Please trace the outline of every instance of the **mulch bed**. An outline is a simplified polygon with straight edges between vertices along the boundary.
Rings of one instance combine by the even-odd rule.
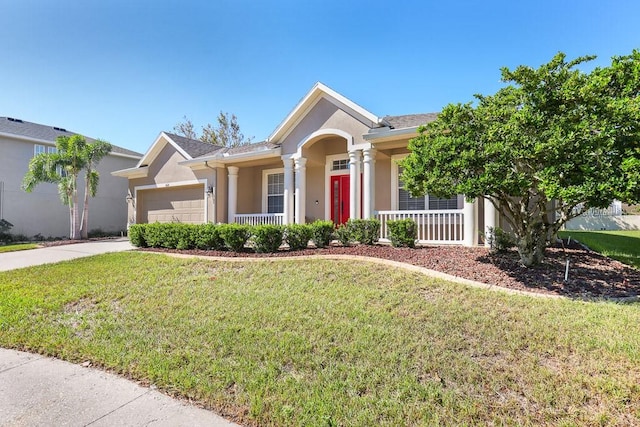
[[[561,295],[578,299],[590,299],[597,298],[616,299],[640,296],[640,271],[617,261],[588,250],[573,241],[567,248],[557,247],[548,248],[542,265],[532,268],[526,268],[520,264],[517,252],[511,251],[504,254],[490,254],[486,248],[480,247],[442,246],[430,246],[413,249],[405,248],[395,248],[383,245],[368,246],[362,245],[348,247],[334,246],[322,249],[310,249],[295,251],[282,250],[273,254],[258,254],[248,250],[240,253],[221,251],[147,249],[142,250],[225,257],[251,257],[274,258],[286,256],[327,255],[336,254],[366,256],[402,262],[497,286],[532,292]],[[569,279],[564,282],[566,258],[570,259]]]

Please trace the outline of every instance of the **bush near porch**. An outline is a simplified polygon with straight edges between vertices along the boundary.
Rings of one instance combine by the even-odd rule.
[[[345,246],[354,243],[373,245],[377,243],[380,235],[380,221],[376,219],[350,220],[336,230],[331,221],[316,221],[310,224],[293,224],[285,226],[271,225],[254,226],[235,224],[199,224],[167,223],[135,224],[130,227],[129,236],[132,244],[137,247],[145,247],[186,250],[190,249],[243,251],[248,247],[262,253],[277,252],[282,244],[286,243],[292,251],[306,249],[310,240],[318,248],[326,247],[333,238],[337,238]],[[408,220],[390,221],[400,223],[402,227],[390,227],[393,246],[412,246],[415,241],[415,222]]]

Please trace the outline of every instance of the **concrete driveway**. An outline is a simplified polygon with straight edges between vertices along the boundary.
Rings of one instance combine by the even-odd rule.
[[[0,271],[6,271],[14,269],[57,262],[111,252],[117,252],[129,250],[134,248],[126,237],[118,239],[94,241],[27,250],[14,252],[0,253]]]

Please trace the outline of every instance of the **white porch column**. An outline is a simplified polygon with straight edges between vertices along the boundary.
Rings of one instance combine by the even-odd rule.
[[[237,212],[237,202],[238,180],[238,174],[239,168],[234,166],[228,166],[228,215],[227,222],[231,223],[235,222],[235,216]]]
[[[294,207],[293,203],[294,199],[294,173],[292,161],[290,158],[283,158],[284,168],[284,196],[283,211],[284,215],[283,220],[284,225],[293,223],[294,219]]]
[[[373,218],[375,205],[375,162],[376,150],[372,148],[363,149],[364,158],[363,169],[363,213],[362,215],[363,219],[368,219]]]
[[[306,206],[306,165],[307,159],[302,157],[295,159],[295,223],[301,224],[305,224]]]
[[[463,246],[473,246],[477,245],[477,230],[476,223],[477,225],[476,217],[475,200],[472,202],[468,202],[465,197],[463,212],[464,235]]]
[[[349,155],[350,163],[349,161],[350,179],[350,211],[349,215],[350,219],[355,219],[360,218],[360,195],[359,191],[360,187],[360,169],[361,151],[359,150],[349,151]]]
[[[484,198],[484,234],[485,236],[484,243],[486,247],[490,247],[488,237],[490,228],[496,228],[496,215],[497,211],[493,203],[486,198]]]

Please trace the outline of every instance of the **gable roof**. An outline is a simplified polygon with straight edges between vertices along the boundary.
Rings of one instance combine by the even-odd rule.
[[[322,83],[318,81],[312,88],[299,102],[266,140],[267,142],[278,143],[293,129],[308,112],[320,99],[326,99],[357,119],[365,123],[370,127],[376,127],[380,125],[380,118]]]
[[[39,142],[44,142],[55,143],[57,137],[62,136],[72,136],[77,134],[63,128],[39,124],[9,117],[0,117],[0,134],[14,135]],[[118,154],[129,157],[140,158],[143,154],[118,146],[112,144],[112,153]],[[95,141],[95,139],[88,137],[84,137],[90,142]]]
[[[225,150],[225,147],[192,139],[164,131],[164,133],[188,154],[193,158],[199,157],[207,155],[211,155],[221,150]]]

